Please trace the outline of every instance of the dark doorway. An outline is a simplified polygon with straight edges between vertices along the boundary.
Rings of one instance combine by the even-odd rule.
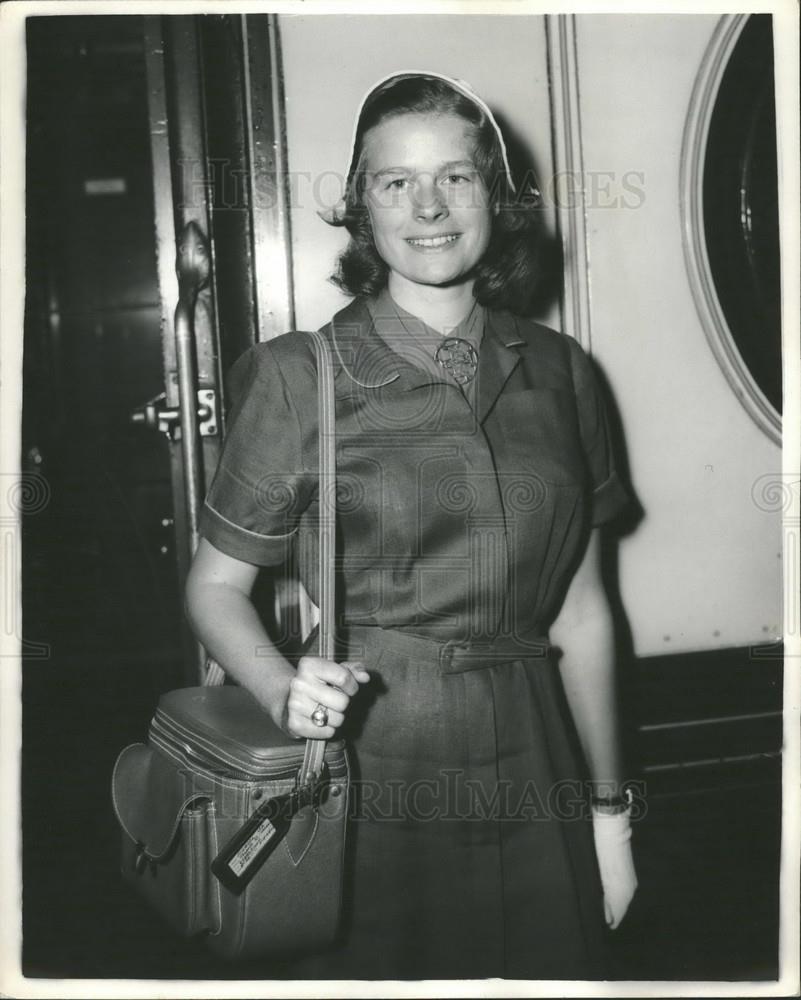
[[[265,52],[266,16],[165,17],[124,16],[34,17],[28,19],[26,306],[24,352],[23,473],[33,501],[23,519],[23,589],[24,625],[22,801],[23,845],[23,974],[65,978],[215,978],[248,975],[211,961],[199,945],[174,939],[124,885],[119,874],[119,832],[109,795],[113,765],[122,747],[144,738],[159,694],[197,681],[196,651],[184,623],[181,579],[189,554],[180,433],[167,414],[177,401],[172,317],[176,299],[166,300],[164,275],[174,268],[176,248],[164,231],[180,233],[191,220],[216,252],[210,284],[200,294],[194,318],[195,390],[219,399],[219,420],[200,422],[199,480],[207,485],[216,465],[227,403],[218,377],[257,336],[253,262],[274,235],[272,219],[262,210],[257,237],[248,198],[234,201],[209,182],[227,171],[257,179],[275,168],[267,157],[250,164],[245,119],[267,137],[267,109],[258,120],[242,112],[246,97],[269,109],[263,93],[272,83],[263,61],[253,60],[263,87],[243,86],[244,45]],[[273,609],[272,592],[263,587],[264,606]],[[148,400],[153,419],[143,419]]]
[[[30,975],[102,975],[120,971],[113,956],[132,951],[120,932],[126,901],[117,885],[116,831],[109,805],[109,780],[115,757],[125,743],[143,737],[156,694],[180,678],[182,618],[176,565],[169,455],[166,437],[131,424],[130,411],[164,388],[153,219],[153,193],[141,17],[36,17],[28,20],[27,288],[24,363],[23,455],[27,472],[39,474],[48,485],[49,503],[28,515],[23,526],[23,593],[26,640],[46,646],[47,655],[30,655],[23,667],[24,970]]]

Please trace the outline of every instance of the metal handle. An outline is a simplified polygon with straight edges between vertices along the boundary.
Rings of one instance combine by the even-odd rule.
[[[181,432],[181,450],[188,533],[192,553],[196,551],[198,540],[198,514],[204,490],[201,438],[198,422],[197,370],[195,356],[194,316],[198,295],[209,281],[210,265],[206,241],[198,225],[193,221],[188,221],[178,240],[176,262],[179,296],[175,312],[174,326],[179,404],[179,424]],[[206,685],[215,686],[223,683],[224,674],[219,664],[207,657],[202,644],[198,643],[199,663],[201,682]]]
[[[182,441],[181,447],[187,520],[191,551],[195,550],[198,538],[197,531],[198,514],[203,492],[201,443],[198,422],[196,395],[197,377],[194,347],[194,315],[198,294],[209,280],[209,255],[202,232],[194,221],[190,221],[184,228],[178,241],[176,263],[179,291],[179,297],[175,312],[174,326],[179,404],[179,423]]]

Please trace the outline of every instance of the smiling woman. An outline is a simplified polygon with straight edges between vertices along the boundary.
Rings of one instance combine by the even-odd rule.
[[[301,577],[315,599],[318,446],[316,368],[308,337],[294,332],[253,348],[232,373],[240,396],[199,526],[202,537],[187,587],[187,608],[200,640],[230,676],[250,690],[278,725],[295,738],[347,737],[354,773],[346,917],[336,949],[292,964],[291,975],[318,979],[603,978],[605,925],[618,926],[637,887],[629,845],[629,809],[617,733],[611,617],[600,580],[598,529],[628,504],[615,470],[603,407],[588,360],[575,341],[524,317],[536,292],[538,222],[514,188],[502,135],[488,108],[465,84],[435,74],[405,73],[383,80],[369,93],[358,114],[344,200],[324,218],[347,227],[351,240],[339,262],[338,282],[356,298],[321,331],[335,350],[337,476],[345,487],[337,517],[338,664],[307,653],[294,666],[282,657],[259,623],[249,597],[259,566],[279,566],[297,539]],[[570,735],[574,722],[586,759],[586,771]]]

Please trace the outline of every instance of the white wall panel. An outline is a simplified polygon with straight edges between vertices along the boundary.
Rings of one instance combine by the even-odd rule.
[[[780,516],[756,502],[766,475],[780,474],[780,449],[758,428],[736,398],[712,354],[698,316],[685,269],[681,231],[679,181],[681,139],[694,81],[718,18],[698,15],[657,16],[581,16],[577,23],[579,78],[585,170],[610,171],[617,180],[631,170],[642,174],[642,203],[636,208],[613,210],[591,202],[587,207],[593,351],[612,386],[626,433],[633,482],[646,514],[642,523],[622,544],[620,574],[622,595],[639,655],[764,641],[780,633],[781,535]]]

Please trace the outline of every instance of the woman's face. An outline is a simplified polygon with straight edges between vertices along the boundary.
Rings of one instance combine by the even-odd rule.
[[[492,214],[488,192],[474,160],[474,142],[469,123],[457,115],[409,113],[388,118],[368,131],[365,140],[365,186],[364,200],[370,216],[376,249],[395,277],[418,285],[435,286],[459,284],[470,279],[470,273],[484,253],[490,240]]]

